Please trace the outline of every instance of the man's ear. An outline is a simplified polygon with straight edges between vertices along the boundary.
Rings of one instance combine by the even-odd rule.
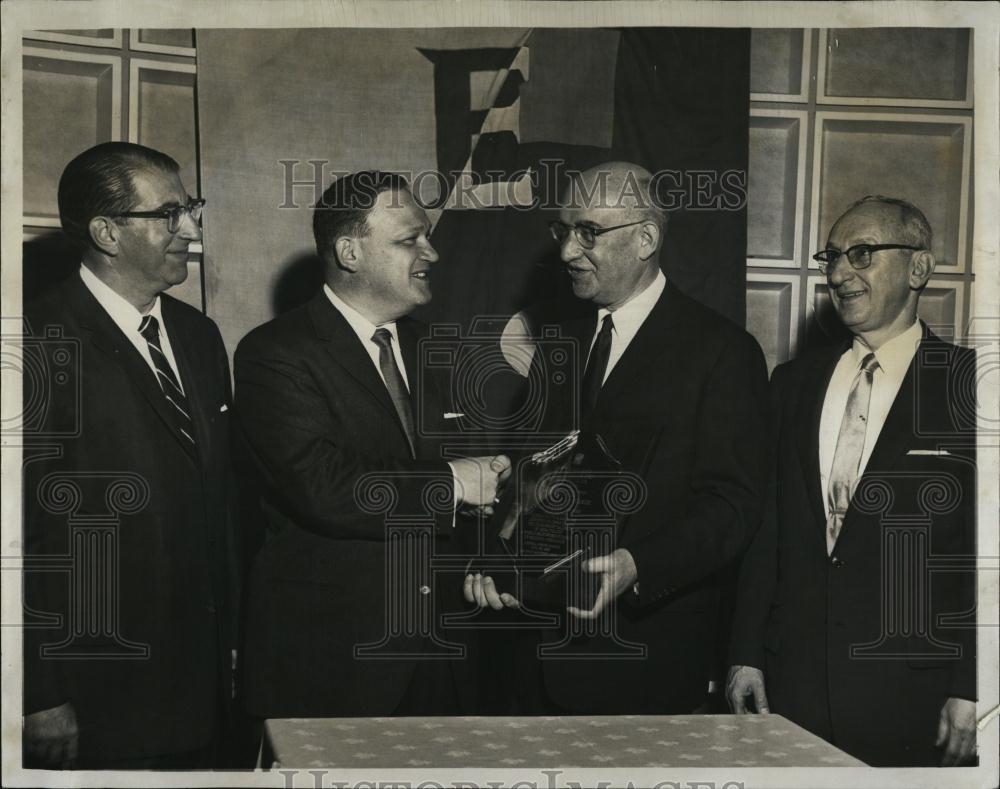
[[[936,263],[933,253],[928,250],[921,250],[913,254],[910,263],[909,285],[911,289],[918,290],[923,288],[933,273]]]
[[[341,236],[336,239],[334,244],[336,255],[336,259],[338,267],[349,272],[354,272],[358,269],[359,263],[359,252],[355,238],[347,236]]]
[[[109,256],[117,256],[119,249],[119,239],[120,229],[114,221],[108,217],[98,216],[91,219],[88,225],[88,233],[92,242],[100,251]]]
[[[647,221],[640,224],[639,233],[640,246],[639,253],[639,258],[645,261],[655,254],[659,247],[660,235],[660,230],[656,223],[651,221]]]

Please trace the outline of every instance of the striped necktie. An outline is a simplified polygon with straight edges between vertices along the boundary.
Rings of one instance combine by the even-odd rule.
[[[413,414],[409,393],[396,362],[391,346],[392,340],[392,333],[387,328],[378,328],[371,338],[379,350],[379,365],[384,381],[389,392],[410,446],[411,456],[416,457],[416,439]]]
[[[864,357],[850,390],[837,441],[828,487],[829,513],[826,536],[828,555],[832,553],[841,530],[857,478],[866,438],[867,421],[874,373],[880,366],[873,352]]]
[[[138,330],[147,342],[152,360],[154,364],[157,379],[164,394],[174,412],[177,426],[183,437],[195,447],[194,430],[188,401],[171,366],[164,353],[160,342],[158,321],[153,315],[145,315]]]

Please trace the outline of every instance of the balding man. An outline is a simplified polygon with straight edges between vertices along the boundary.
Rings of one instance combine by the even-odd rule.
[[[603,714],[681,714],[694,712],[705,700],[715,659],[720,572],[742,553],[756,529],[764,474],[766,365],[755,340],[742,329],[682,293],[662,274],[658,259],[668,218],[653,196],[650,173],[633,163],[611,162],[584,172],[565,191],[558,220],[550,223],[576,297],[587,303],[580,317],[562,324],[564,334],[579,339],[581,378],[547,392],[546,432],[582,429],[600,435],[625,469],[643,477],[645,501],[637,511],[618,520],[615,551],[586,561],[584,570],[601,575],[600,591],[592,610],[568,609],[571,616],[590,620],[617,611],[617,633],[623,640],[644,647],[644,655],[620,660],[602,653],[606,640],[575,639],[576,658],[515,660],[523,670],[517,681],[518,711]],[[471,598],[491,607],[517,604],[506,589],[501,596],[486,578],[473,582]],[[536,654],[537,638],[520,653]],[[537,364],[547,349],[540,343]],[[543,641],[559,641],[551,632]]]
[[[975,631],[965,619],[975,607],[975,583],[969,564],[975,557],[975,490],[974,433],[965,417],[974,412],[975,353],[943,342],[916,318],[919,298],[935,267],[931,230],[924,215],[907,201],[870,196],[853,205],[833,226],[825,248],[814,256],[826,278],[833,306],[853,338],[841,345],[805,356],[775,369],[771,386],[776,459],[764,520],[742,566],[727,693],[736,712],[778,712],[873,766],[961,765],[973,760],[975,743]],[[950,571],[929,573],[930,557]]]

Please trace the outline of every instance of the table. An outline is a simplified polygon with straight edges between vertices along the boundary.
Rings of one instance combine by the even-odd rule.
[[[274,768],[418,768],[681,767],[856,767],[864,764],[779,715],[689,715],[685,716],[358,718],[274,719],[265,722],[266,751],[263,766]]]

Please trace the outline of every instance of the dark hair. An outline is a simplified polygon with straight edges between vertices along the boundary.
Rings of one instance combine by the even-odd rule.
[[[868,203],[878,203],[894,207],[899,213],[898,219],[906,237],[905,241],[909,241],[912,245],[929,250],[931,246],[933,236],[931,226],[922,211],[911,203],[903,199],[878,195],[868,195],[854,202],[847,211]]]
[[[408,190],[409,186],[405,177],[395,173],[366,170],[345,175],[334,180],[323,194],[315,206],[313,216],[313,231],[318,254],[325,261],[336,260],[335,242],[338,237],[349,235],[364,235],[367,231],[367,218],[381,192],[392,190]]]
[[[89,223],[96,216],[108,216],[132,210],[135,203],[133,176],[139,170],[154,169],[176,174],[180,169],[178,164],[172,157],[150,148],[129,142],[106,142],[93,147],[76,156],[64,169],[58,185],[58,203],[61,224],[65,232],[75,240],[90,244]]]

